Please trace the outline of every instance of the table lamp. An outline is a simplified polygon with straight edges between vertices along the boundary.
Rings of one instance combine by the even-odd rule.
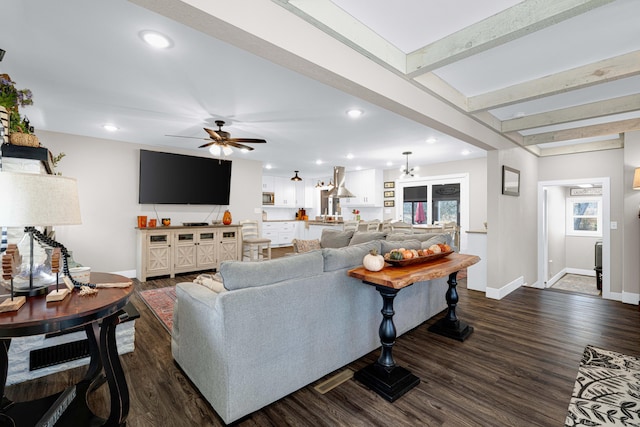
[[[75,286],[82,285],[73,280],[69,273],[67,261],[68,254],[65,247],[53,239],[46,236],[34,227],[38,227],[81,224],[81,220],[76,179],[53,175],[0,171],[0,193],[2,201],[0,205],[0,226],[7,227],[24,227],[25,233],[29,233],[30,243],[29,249],[30,255],[29,289],[16,289],[16,295],[40,295],[46,293],[50,284],[34,286],[33,278],[34,256],[34,239],[43,245],[53,248],[60,248],[62,253],[64,274],[70,277]]]

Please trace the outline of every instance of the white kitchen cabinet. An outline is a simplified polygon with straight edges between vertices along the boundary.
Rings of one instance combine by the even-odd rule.
[[[262,179],[262,191],[265,192],[274,192],[275,190],[274,177],[272,176],[263,176]]]
[[[291,245],[292,240],[297,237],[296,231],[298,221],[276,221],[272,222],[263,222],[262,227],[262,237],[267,238],[271,240],[271,246],[287,246]]]
[[[274,194],[275,198],[274,207],[296,207],[296,193],[295,182],[290,180],[289,178],[278,177],[274,177]]]
[[[352,198],[345,198],[341,199],[341,206],[358,207],[382,207],[383,203],[383,175],[381,170],[372,169],[357,171],[347,172],[345,176],[345,186],[356,196]]]

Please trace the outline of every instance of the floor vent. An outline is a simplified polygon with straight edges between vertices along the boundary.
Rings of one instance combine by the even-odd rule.
[[[314,389],[321,394],[324,394],[338,386],[347,381],[353,377],[354,373],[351,369],[347,369],[333,376],[327,380],[315,386]]]
[[[89,343],[88,338],[80,341],[75,341],[58,345],[40,349],[37,349],[30,352],[30,363],[29,370],[31,371],[83,358],[89,356]]]

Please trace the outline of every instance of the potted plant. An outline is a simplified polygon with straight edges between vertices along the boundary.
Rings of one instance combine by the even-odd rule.
[[[2,120],[2,129],[4,138],[3,142],[7,142],[7,133],[11,142],[16,145],[39,146],[38,139],[33,134],[33,127],[30,126],[27,118],[22,118],[19,113],[19,107],[21,107],[33,104],[32,93],[29,89],[17,89],[13,80],[6,74],[0,74],[0,120]]]

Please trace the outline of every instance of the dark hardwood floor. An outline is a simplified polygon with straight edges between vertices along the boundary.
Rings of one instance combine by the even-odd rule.
[[[394,350],[395,360],[421,378],[419,385],[394,403],[389,403],[351,379],[323,396],[312,389],[320,380],[239,421],[240,426],[514,426],[563,426],[578,366],[584,347],[588,344],[628,354],[640,355],[640,312],[637,307],[595,297],[522,287],[500,301],[486,299],[483,294],[465,289],[465,280],[460,280],[458,316],[476,327],[475,331],[467,341],[461,343],[426,331],[433,319],[398,338]],[[169,335],[137,295],[131,299],[142,315],[136,322],[136,351],[122,356],[131,396],[131,407],[127,423],[128,427],[149,426],[219,426],[221,420],[172,360]],[[84,374],[84,367],[8,387],[7,394],[10,399],[22,400],[50,394],[78,380]],[[163,279],[134,284],[138,290],[167,286],[179,281],[190,281],[195,275],[187,275],[174,279]],[[109,398],[104,386],[92,395],[91,404],[96,408],[105,408]],[[379,353],[375,351],[347,366],[356,370],[375,360]]]

